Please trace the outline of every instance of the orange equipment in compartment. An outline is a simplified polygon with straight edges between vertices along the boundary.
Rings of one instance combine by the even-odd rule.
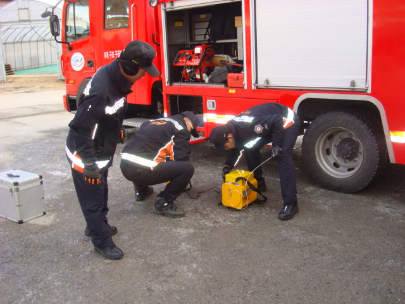
[[[204,82],[206,77],[214,70],[214,66],[211,61],[212,57],[215,53],[214,48],[210,45],[203,44],[198,46],[191,50],[179,50],[174,60],[173,65],[176,66],[184,67],[182,72],[183,78],[187,81],[191,81]]]
[[[227,81],[228,87],[243,88],[244,86],[244,82],[243,73],[229,73],[227,76]]]

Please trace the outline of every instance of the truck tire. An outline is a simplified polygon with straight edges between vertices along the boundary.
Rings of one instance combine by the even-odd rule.
[[[310,176],[324,187],[324,188],[345,193],[354,193],[363,189],[375,180],[382,168],[382,164],[381,157],[384,153],[377,137],[376,131],[369,116],[357,114],[351,111],[339,110],[323,114],[316,118],[309,126],[304,136],[302,149],[305,165]]]
[[[374,134],[376,135],[378,142],[380,157],[379,156],[380,161],[379,168],[377,175],[380,176],[388,167],[390,162],[389,159],[388,150],[386,146],[385,138],[382,124],[379,118],[375,115],[373,115],[369,112],[365,111],[360,107],[350,107],[341,109],[341,110],[352,114],[358,117],[366,117],[367,123],[368,121],[368,126],[372,128]]]

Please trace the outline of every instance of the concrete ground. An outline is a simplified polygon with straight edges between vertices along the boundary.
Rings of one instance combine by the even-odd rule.
[[[73,187],[69,166],[64,153],[64,142],[68,130],[67,125],[74,116],[64,111],[62,104],[63,87],[50,90],[4,90],[6,84],[0,84],[0,172],[17,169],[43,175],[46,215],[20,224],[0,217],[0,303],[267,303],[365,303],[405,303],[405,166],[392,166],[374,185],[354,196],[325,190],[309,179],[302,162],[301,149],[296,150],[294,156],[297,169],[300,212],[293,220],[283,222],[276,219],[282,204],[276,162],[270,161],[264,165],[268,201],[261,205],[253,204],[241,211],[222,207],[220,189],[223,158],[215,156],[215,149],[204,142],[192,146],[192,160],[195,166],[195,174],[192,180],[193,188],[178,199],[177,204],[187,212],[184,218],[172,219],[156,215],[152,211],[154,199],[165,184],[154,186],[154,195],[142,202],[135,202],[132,185],[121,174],[119,168],[120,152],[124,146],[119,145],[115,157],[115,165],[109,171],[109,221],[120,230],[113,240],[125,253],[125,257],[118,261],[107,260],[95,253],[89,238],[84,236],[85,223]],[[270,151],[263,149],[263,157],[268,157]]]

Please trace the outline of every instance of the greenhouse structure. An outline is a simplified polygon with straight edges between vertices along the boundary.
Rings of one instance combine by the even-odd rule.
[[[61,47],[50,33],[49,22],[49,18],[42,18],[41,16],[46,10],[51,11],[50,4],[41,1],[31,0],[14,0],[0,8],[0,63],[2,68],[4,67],[3,75],[11,75],[16,71],[31,69],[54,65],[59,65],[59,60],[61,52]],[[62,10],[59,8],[55,8],[54,12],[60,19]],[[62,77],[59,71],[60,79]],[[0,81],[2,80],[0,72]]]

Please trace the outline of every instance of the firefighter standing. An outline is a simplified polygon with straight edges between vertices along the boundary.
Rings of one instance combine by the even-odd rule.
[[[223,169],[223,177],[232,170],[239,160],[242,152],[244,152],[249,171],[254,171],[254,175],[258,183],[258,188],[261,192],[266,190],[266,185],[262,173],[260,151],[261,147],[266,144],[272,142],[271,156],[278,160],[278,167],[281,189],[284,205],[278,216],[280,220],[291,220],[298,211],[296,183],[296,175],[294,163],[292,157],[292,151],[299,133],[300,125],[298,116],[290,109],[282,105],[274,103],[268,103],[252,107],[229,121],[226,125],[215,127],[211,132],[209,141],[215,144],[218,154],[222,154],[226,150],[230,150]]]
[[[158,77],[159,73],[153,63],[156,53],[152,46],[138,40],[129,43],[121,53],[118,59],[100,68],[94,75],[86,87],[79,100],[79,105],[74,118],[69,125],[70,129],[66,140],[66,152],[68,160],[71,164],[73,180],[80,205],[87,224],[84,235],[90,236],[96,252],[108,259],[121,259],[124,254],[114,243],[111,236],[117,233],[117,228],[109,225],[107,218],[108,209],[108,186],[107,182],[108,168],[112,165],[113,157],[119,139],[124,117],[124,113],[127,105],[126,95],[132,92],[130,87],[147,73],[154,77]]]
[[[174,204],[174,200],[183,192],[194,173],[194,168],[192,164],[189,160],[191,150],[189,142],[190,136],[199,137],[198,133],[196,129],[199,121],[193,112],[188,111],[170,117],[151,120],[143,123],[138,131],[130,140],[122,152],[121,157],[121,169],[123,174],[126,178],[134,183],[136,195],[136,200],[141,201],[153,192],[153,188],[149,186],[161,183],[168,182],[164,190],[160,192],[157,196],[154,207],[154,212],[161,215],[165,215],[169,217],[180,217],[184,216],[184,211],[180,209]]]

